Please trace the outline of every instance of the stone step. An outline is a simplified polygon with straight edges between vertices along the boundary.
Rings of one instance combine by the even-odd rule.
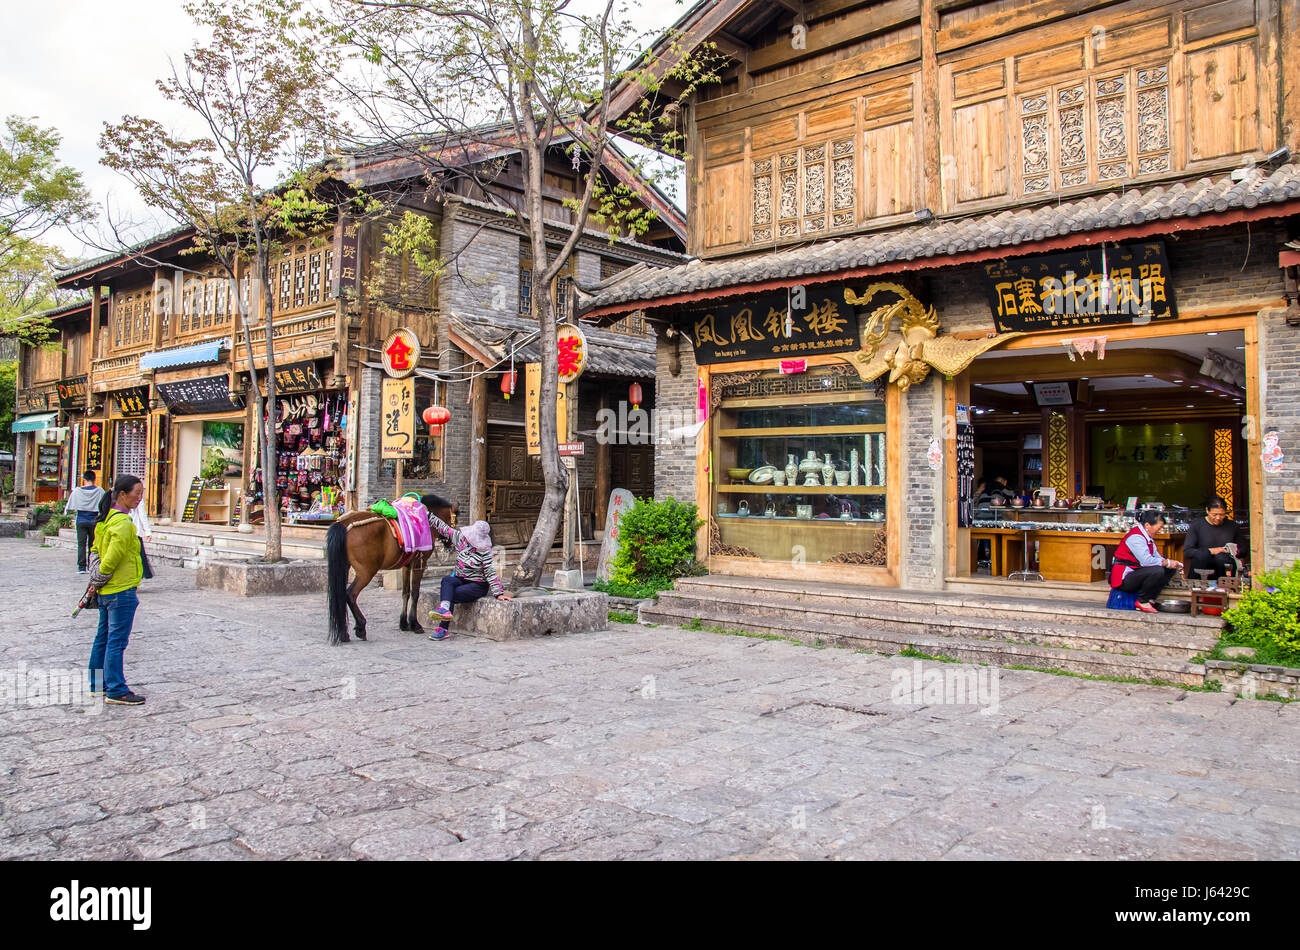
[[[812,644],[826,644],[892,654],[908,649],[934,656],[947,657],[969,663],[1063,671],[1088,675],[1118,677],[1185,685],[1203,685],[1206,667],[1170,657],[1126,655],[1089,650],[1067,649],[1051,646],[933,635],[925,633],[849,626],[843,623],[826,623],[794,617],[783,619],[763,617],[738,607],[715,602],[706,604],[703,612],[684,609],[671,598],[661,597],[657,604],[640,608],[641,621],[686,626],[695,620],[724,629],[783,636]]]
[[[869,588],[856,585],[814,584],[801,580],[765,579],[759,584],[750,579],[719,575],[678,579],[675,591],[680,594],[696,593],[740,603],[755,597],[780,596],[787,607],[797,604],[801,609],[852,607],[876,612],[903,609],[908,615],[945,616],[973,620],[1001,620],[1013,617],[1048,625],[1066,624],[1125,631],[1134,636],[1147,636],[1153,629],[1217,638],[1222,626],[1222,618],[1179,614],[1143,614],[1106,608],[1104,602],[1060,597],[1049,600],[994,594],[941,591],[911,591],[893,588]]]
[[[777,594],[749,592],[741,602],[702,594],[694,589],[661,593],[660,599],[689,617],[722,605],[739,607],[746,616],[801,626],[807,623],[838,625],[858,630],[886,630],[917,635],[964,639],[998,640],[1079,650],[1091,650],[1122,654],[1157,656],[1186,659],[1199,652],[1212,650],[1218,637],[1188,630],[1150,625],[1133,630],[1092,625],[1087,622],[1066,622],[1018,612],[985,615],[934,613],[923,605],[886,607],[881,604],[791,604],[789,598]]]

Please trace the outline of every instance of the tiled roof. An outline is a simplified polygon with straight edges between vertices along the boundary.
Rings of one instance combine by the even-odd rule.
[[[56,272],[56,280],[61,282],[118,261],[127,261],[134,255],[139,254],[152,247],[169,242],[193,232],[193,227],[186,225],[182,225],[152,236],[121,251],[112,252],[78,263],[67,269]]]
[[[918,225],[785,249],[711,261],[696,260],[684,265],[660,269],[632,268],[598,284],[579,287],[579,308],[582,313],[626,303],[630,309],[646,306],[659,299],[783,279],[791,279],[935,257],[1015,247],[1078,233],[1149,224],[1160,220],[1190,218],[1300,199],[1300,164],[1287,164],[1269,173],[1263,170],[1240,182],[1230,176],[1108,193],[1066,202]]]
[[[503,366],[509,366],[511,341],[516,343],[514,354],[516,364],[540,361],[542,357],[534,322],[522,317],[498,316],[490,321],[453,317],[452,328]],[[594,373],[628,377],[653,377],[655,372],[655,339],[599,330],[584,324],[582,328],[587,341],[588,357],[587,370]]]

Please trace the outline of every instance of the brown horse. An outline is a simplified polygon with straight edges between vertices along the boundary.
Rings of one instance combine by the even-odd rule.
[[[379,571],[398,567],[403,553],[384,516],[367,511],[347,513],[328,529],[325,546],[328,568],[329,642],[334,645],[349,642],[346,608],[350,610],[355,623],[356,638],[366,640],[366,621],[357,604],[357,596]],[[402,567],[403,597],[400,629],[424,633],[416,616],[420,589],[429,554],[415,554],[410,563]],[[420,498],[424,507],[448,524],[453,524],[459,506],[431,493]],[[447,544],[435,534],[435,545],[451,550]],[[348,586],[349,566],[355,573],[355,580]]]

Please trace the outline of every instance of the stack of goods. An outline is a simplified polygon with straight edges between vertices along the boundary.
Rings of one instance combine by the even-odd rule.
[[[293,519],[296,514],[310,511],[320,520],[336,515],[342,496],[340,488],[344,475],[346,447],[345,439],[346,409],[345,396],[309,396],[288,398],[279,405],[280,422],[277,426],[276,485],[281,497],[281,511]],[[262,473],[260,468],[254,475],[256,501],[262,501]]]

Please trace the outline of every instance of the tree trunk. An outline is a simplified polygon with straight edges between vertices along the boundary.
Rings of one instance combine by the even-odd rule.
[[[281,514],[276,477],[276,457],[277,391],[275,375],[274,344],[272,318],[272,305],[269,256],[264,248],[258,251],[255,269],[262,287],[266,356],[266,381],[267,397],[264,424],[260,426],[263,470],[264,523],[266,534],[265,561],[273,563],[282,560]]]

